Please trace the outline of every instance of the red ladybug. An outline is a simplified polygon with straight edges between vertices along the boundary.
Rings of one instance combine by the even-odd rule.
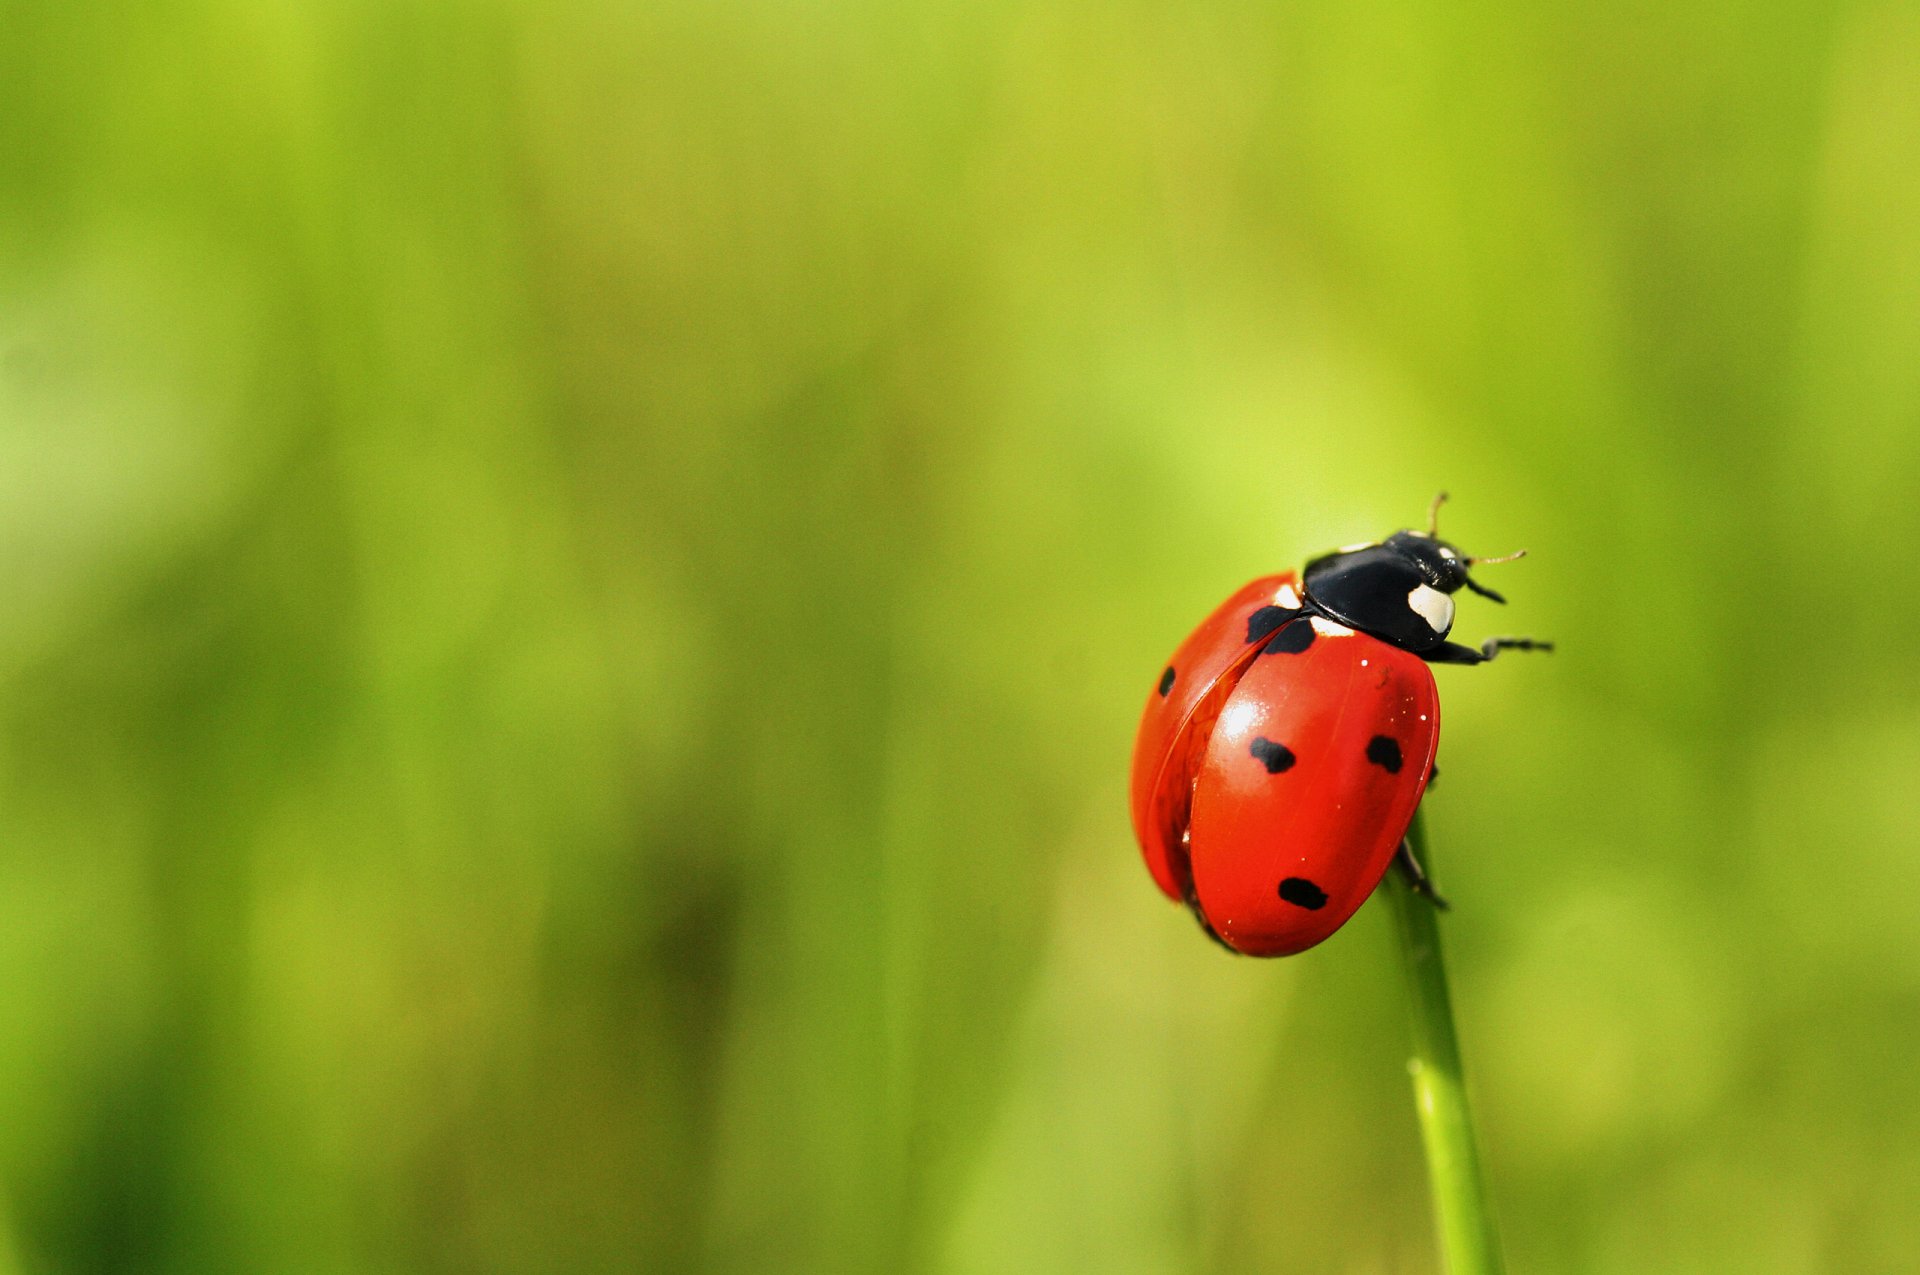
[[[1299,578],[1290,572],[1259,578],[1233,594],[1180,645],[1149,696],[1137,735],[1131,777],[1132,819],[1149,869],[1165,894],[1188,905],[1207,932],[1238,953],[1287,956],[1326,940],[1367,899],[1397,854],[1421,891],[1432,895],[1403,838],[1433,773],[1440,709],[1429,663],[1479,664],[1505,649],[1550,650],[1552,644],[1523,638],[1490,638],[1477,649],[1446,641],[1454,620],[1454,593],[1462,587],[1499,603],[1505,598],[1470,579],[1468,567],[1520,557],[1472,559],[1436,536],[1441,494],[1433,503],[1427,532],[1401,530],[1380,543],[1349,547],[1310,561]]]

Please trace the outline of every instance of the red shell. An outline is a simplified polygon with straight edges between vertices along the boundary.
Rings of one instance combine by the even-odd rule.
[[[1257,654],[1263,641],[1248,640],[1248,623],[1262,607],[1298,607],[1298,577],[1289,572],[1256,579],[1234,593],[1198,626],[1174,653],[1167,667],[1174,677],[1170,687],[1150,691],[1138,730],[1132,764],[1131,805],[1134,830],[1154,880],[1170,898],[1183,902],[1186,884],[1185,855],[1180,843],[1186,830],[1192,775],[1198,763],[1196,745],[1202,745],[1224,694],[1230,692],[1238,671]]]
[[[1134,821],[1148,864],[1164,892],[1188,900],[1229,947],[1253,955],[1290,955],[1325,940],[1365,902],[1391,862],[1430,778],[1439,725],[1438,696],[1427,664],[1410,652],[1321,618],[1295,618],[1290,625],[1311,625],[1313,640],[1296,652],[1266,650],[1267,639],[1247,643],[1246,620],[1294,577],[1277,576],[1255,581],[1236,593],[1183,643],[1174,660],[1176,694],[1150,700],[1137,738],[1133,776]],[[1194,674],[1183,698],[1177,694],[1190,666]]]

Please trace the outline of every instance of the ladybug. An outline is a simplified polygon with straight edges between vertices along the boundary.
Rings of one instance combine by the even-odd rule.
[[[1294,954],[1326,940],[1361,906],[1397,857],[1417,889],[1443,907],[1405,843],[1405,833],[1434,772],[1440,710],[1430,664],[1480,664],[1504,650],[1552,650],[1552,643],[1525,638],[1490,638],[1477,648],[1450,642],[1456,592],[1462,587],[1500,604],[1506,599],[1470,578],[1469,568],[1523,557],[1471,558],[1437,535],[1437,517],[1445,492],[1433,501],[1426,531],[1402,530],[1377,543],[1352,546],[1312,559],[1302,571],[1259,577],[1229,597],[1179,646],[1149,695],[1136,738],[1131,777],[1132,821],[1148,867],[1163,893],[1189,907],[1207,933],[1235,952],[1268,957]]]

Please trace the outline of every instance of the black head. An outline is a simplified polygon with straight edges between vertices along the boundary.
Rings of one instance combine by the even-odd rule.
[[[1454,607],[1452,595],[1462,587],[1501,604],[1506,599],[1473,581],[1468,571],[1475,562],[1507,561],[1520,554],[1494,559],[1473,559],[1437,536],[1431,516],[1429,531],[1400,530],[1381,543],[1339,551],[1308,562],[1303,578],[1306,597],[1332,618],[1402,648],[1419,653],[1443,644],[1453,625]],[[1433,503],[1436,514],[1444,493]]]

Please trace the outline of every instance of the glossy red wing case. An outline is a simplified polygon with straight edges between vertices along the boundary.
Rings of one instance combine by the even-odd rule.
[[[1149,694],[1136,737],[1131,776],[1132,822],[1149,870],[1162,891],[1177,901],[1184,901],[1187,881],[1186,854],[1183,844],[1193,783],[1209,731],[1240,671],[1254,658],[1283,615],[1300,605],[1298,577],[1290,572],[1258,578],[1231,595],[1175,650],[1158,685]]]
[[[1438,696],[1428,665],[1411,653],[1318,617],[1291,622],[1295,637],[1259,654],[1231,686],[1204,741],[1192,790],[1190,869],[1198,907],[1211,927],[1230,946],[1247,954],[1277,956],[1298,952],[1327,938],[1366,900],[1391,862],[1429,780],[1439,731]]]

